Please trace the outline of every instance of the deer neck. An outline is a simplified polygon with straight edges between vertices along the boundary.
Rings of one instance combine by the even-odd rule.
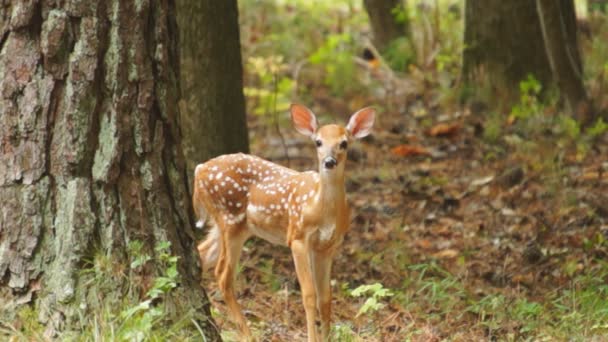
[[[317,204],[325,215],[325,217],[331,217],[337,214],[337,212],[343,209],[346,202],[345,188],[344,183],[344,164],[337,166],[335,170],[327,171],[329,170],[324,170],[322,166],[319,169],[319,175],[320,177],[318,202]]]

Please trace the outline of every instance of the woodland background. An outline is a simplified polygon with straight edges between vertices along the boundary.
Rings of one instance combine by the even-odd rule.
[[[337,0],[143,1],[0,0],[0,340],[237,340],[237,335],[210,274],[200,274],[195,246],[205,233],[194,229],[190,199],[194,165],[220,154],[244,150],[298,170],[315,169],[314,145],[292,130],[286,111],[292,102],[307,104],[325,123],[345,121],[356,109],[373,104],[379,113],[373,135],[350,147],[346,185],[353,208],[352,227],[337,258],[332,276],[334,307],[332,336],[338,341],[604,340],[608,327],[608,3],[598,0]],[[304,313],[289,251],[254,239],[247,243],[238,273],[239,298],[258,340],[288,341],[305,339]]]

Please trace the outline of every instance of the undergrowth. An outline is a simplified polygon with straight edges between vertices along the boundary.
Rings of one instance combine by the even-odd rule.
[[[169,315],[164,300],[176,288],[180,277],[177,271],[178,257],[170,254],[170,242],[162,242],[157,245],[153,257],[143,251],[143,244],[137,240],[129,244],[130,265],[125,265],[102,253],[97,253],[81,272],[82,283],[79,289],[80,294],[86,295],[87,301],[83,301],[79,308],[79,319],[66,328],[59,338],[64,341],[156,341],[179,340],[200,340],[204,337],[194,318],[194,313],[187,314],[177,320],[168,321]],[[0,325],[0,335],[10,336],[11,341],[46,341],[51,339],[45,335],[45,326],[39,322],[36,309],[30,306],[24,306],[18,313],[15,323]],[[140,296],[143,279],[138,276],[149,261],[154,261],[157,268],[157,275],[149,278],[149,288]]]

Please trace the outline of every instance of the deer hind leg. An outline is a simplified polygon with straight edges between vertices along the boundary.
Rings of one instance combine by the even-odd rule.
[[[244,338],[248,340],[251,339],[251,332],[242,313],[241,308],[236,299],[234,288],[234,284],[236,267],[242,251],[243,245],[250,236],[245,224],[241,223],[236,225],[224,225],[224,229],[221,230],[221,245],[218,262],[216,266],[215,273],[218,284],[232,317],[236,322]]]
[[[296,271],[302,294],[303,303],[306,315],[308,338],[308,342],[317,342],[318,340],[316,325],[316,293],[313,281],[313,277],[310,260],[310,250],[303,240],[292,240],[291,247]]]
[[[209,269],[217,264],[220,251],[221,247],[221,234],[218,227],[215,224],[209,231],[207,236],[205,240],[197,246],[198,251],[201,263],[201,268],[204,275]]]

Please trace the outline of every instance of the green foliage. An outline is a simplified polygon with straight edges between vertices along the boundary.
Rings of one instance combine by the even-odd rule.
[[[131,256],[132,260],[130,266],[132,269],[136,269],[142,266],[153,258],[147,254],[143,252],[143,242],[138,240],[134,240],[129,243],[127,247],[128,251]]]
[[[573,280],[571,286],[566,289],[556,291],[553,295],[551,317],[555,324],[559,324],[559,336],[563,337],[570,336],[576,339],[593,334],[598,335],[605,335],[608,331],[608,292],[608,287],[605,282],[608,276],[608,266],[603,262],[598,268],[589,271]]]
[[[408,8],[400,4],[396,6],[391,10],[391,13],[397,23],[402,23],[407,24],[410,16]]]
[[[357,317],[363,314],[367,314],[369,312],[376,312],[383,308],[385,305],[378,300],[384,299],[382,298],[393,296],[393,293],[388,289],[384,288],[382,284],[378,283],[376,283],[369,285],[361,285],[355,289],[352,290],[350,294],[354,297],[359,297],[367,295],[367,299],[366,300],[357,313]]]
[[[323,67],[324,71],[324,84],[329,87],[333,95],[340,96],[347,93],[351,93],[357,89],[357,85],[355,65],[353,58],[355,46],[351,35],[344,33],[338,33],[336,34],[330,34],[325,41],[308,59],[312,65],[319,65]]]
[[[121,324],[117,331],[117,336],[120,340],[141,341],[149,338],[154,330],[154,326],[160,324],[165,313],[161,299],[168,294],[176,287],[179,280],[179,275],[177,271],[177,265],[178,257],[173,256],[169,253],[170,249],[170,242],[161,242],[155,247],[156,257],[156,261],[160,268],[160,275],[155,277],[151,287],[147,292],[144,300],[133,306],[122,310],[118,316],[120,318]],[[131,264],[133,268],[141,267],[152,258],[142,252],[142,244],[139,242],[133,242],[129,244],[129,248],[133,254]]]
[[[576,120],[571,117],[567,116],[560,116],[558,119],[560,128],[562,132],[567,138],[575,140],[575,139],[579,138],[581,131],[580,125]]]
[[[483,133],[485,139],[490,142],[495,143],[498,141],[501,136],[502,131],[502,127],[504,123],[504,119],[500,113],[495,112],[491,112],[486,120]]]
[[[247,67],[254,77],[255,81],[250,82],[251,85],[244,87],[244,93],[255,105],[253,109],[253,113],[268,117],[273,113],[286,111],[289,107],[294,86],[294,82],[287,74],[287,65],[284,61],[283,56],[272,55],[267,57],[250,57],[247,62]]]
[[[482,327],[489,336],[511,336],[515,339],[535,340],[539,339],[560,340],[566,338],[581,340],[594,336],[604,336],[608,331],[608,287],[608,264],[603,263],[572,279],[572,286],[565,288],[559,288],[543,297],[527,298],[521,293],[491,293],[480,297],[463,286],[465,280],[453,275],[434,262],[409,266],[410,273],[406,278],[402,287],[397,293],[395,300],[400,303],[415,316],[423,317],[440,326],[446,317],[473,313],[477,318],[477,323],[471,329]]]
[[[197,340],[201,338],[201,333],[194,320],[195,313],[187,314],[177,320],[168,320],[170,315],[164,301],[178,285],[180,278],[177,269],[178,256],[170,255],[170,242],[160,242],[155,248],[153,258],[144,251],[144,244],[139,241],[131,241],[128,246],[130,269],[104,253],[97,253],[81,272],[82,285],[79,289],[79,294],[87,294],[88,303],[79,305],[80,319],[68,326],[61,336],[62,340],[77,341],[138,341]],[[43,333],[45,327],[38,322],[38,314],[35,308],[26,305],[18,314],[19,329],[0,321],[0,340],[5,335],[12,336],[21,341],[44,340]],[[151,260],[157,268],[157,275],[150,279],[150,285],[142,299],[137,299],[137,292],[143,287],[142,278],[137,274],[146,273],[142,270],[148,267]],[[124,283],[129,285],[125,288],[121,287]],[[8,330],[2,329],[7,326]]]
[[[262,272],[261,279],[263,283],[270,286],[272,292],[276,292],[280,290],[283,283],[281,279],[277,276],[277,272],[274,269],[274,265],[275,259],[271,258],[266,258],[261,260],[258,269]]]
[[[348,342],[352,342],[357,341],[357,334],[353,331],[353,327],[347,323],[338,323],[332,326],[332,336],[335,341]]]
[[[608,123],[604,122],[603,118],[599,118],[586,132],[590,137],[594,138],[602,135],[608,132]]]
[[[275,76],[275,80],[258,80],[259,72],[248,62],[245,69],[245,84],[248,89],[246,93],[248,101],[256,102],[251,106],[256,112],[268,113],[267,108],[272,108],[272,93],[276,94],[277,110],[282,112],[285,95],[289,99],[305,96],[316,87],[327,86],[333,95],[341,95],[356,91],[361,92],[363,89],[355,79],[357,75],[353,57],[359,54],[361,40],[357,39],[361,29],[367,26],[367,17],[359,2],[352,0],[328,1],[312,0],[296,0],[287,4],[281,1],[265,0],[245,0],[239,2],[241,17],[241,27],[244,59],[248,61],[252,58],[268,59],[272,58],[279,59],[283,68]],[[295,90],[296,83],[308,85]],[[255,89],[262,90],[262,95]]]
[[[407,267],[419,276],[407,281],[405,285],[412,281],[416,286],[414,298],[424,298],[424,305],[429,308],[441,312],[451,311],[458,303],[459,299],[465,297],[464,290],[462,286],[461,281],[442,268],[435,262],[412,265]]]
[[[403,72],[407,71],[407,66],[415,61],[415,54],[411,43],[409,38],[405,37],[401,37],[393,40],[387,46],[382,53],[384,58],[387,63],[393,70]]]
[[[511,111],[511,114],[514,118],[526,120],[533,116],[542,112],[542,106],[539,98],[542,87],[539,81],[532,75],[528,75],[526,80],[521,81],[519,85],[520,95],[520,102],[514,106]]]
[[[38,313],[32,306],[25,306],[17,312],[17,317],[16,321],[21,326],[19,327],[0,321],[0,340],[15,341],[45,341],[44,332],[45,326],[40,323],[38,319]]]

